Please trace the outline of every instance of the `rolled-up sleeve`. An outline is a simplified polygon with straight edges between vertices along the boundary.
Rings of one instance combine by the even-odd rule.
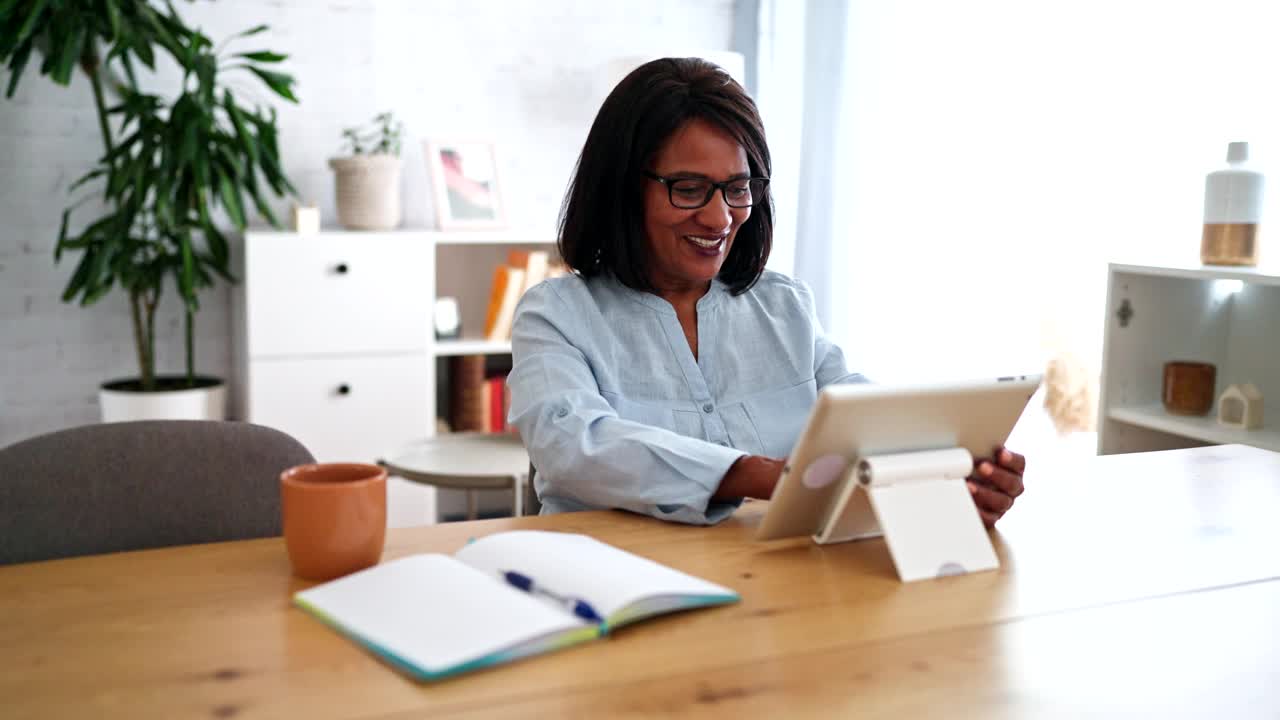
[[[513,368],[507,380],[512,395],[509,421],[517,427],[537,472],[535,487],[547,510],[617,508],[683,523],[712,524],[729,516],[739,503],[710,500],[732,463],[747,453],[620,417],[602,394],[583,347],[591,348],[590,330],[575,321],[575,313],[549,282],[529,289],[519,304],[513,326]]]

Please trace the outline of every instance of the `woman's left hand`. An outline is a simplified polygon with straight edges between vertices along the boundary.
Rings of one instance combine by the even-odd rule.
[[[975,460],[973,474],[967,480],[967,485],[985,525],[990,529],[1011,508],[1015,500],[1024,492],[1023,475],[1026,463],[1025,457],[1002,447],[996,447],[993,453],[993,458],[982,458]]]

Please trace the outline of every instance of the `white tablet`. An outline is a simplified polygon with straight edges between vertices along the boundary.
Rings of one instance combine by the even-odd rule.
[[[901,453],[962,448],[976,458],[990,456],[995,447],[1003,445],[1041,380],[1039,375],[1018,375],[984,380],[932,385],[906,386],[867,384],[830,386],[822,390],[779,481],[757,532],[758,540],[816,534],[832,524],[830,515],[851,471],[863,457]],[[860,537],[877,534],[875,519],[869,515],[864,522],[842,522],[842,526],[871,528]],[[868,512],[865,505],[842,507],[841,511]]]

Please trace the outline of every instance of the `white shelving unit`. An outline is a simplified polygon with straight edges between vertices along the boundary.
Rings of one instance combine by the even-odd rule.
[[[508,252],[513,249],[531,249],[551,250],[554,257],[555,239],[550,233],[543,236],[526,232],[477,231],[473,232],[432,232],[426,233],[434,248],[436,297],[455,297],[459,303],[462,337],[458,340],[438,341],[435,355],[442,356],[473,354],[510,354],[510,342],[491,342],[483,340],[482,336],[494,269],[505,262]]]
[[[437,340],[433,348],[435,356],[440,357],[471,355],[489,355],[510,354],[512,344],[508,341],[489,341],[481,339],[455,339],[453,340]]]
[[[1280,430],[1274,426],[1248,431],[1224,427],[1218,423],[1212,413],[1203,417],[1189,417],[1173,415],[1166,412],[1159,404],[1145,407],[1114,407],[1108,414],[1109,418],[1131,425],[1213,444],[1246,444],[1280,452]]]
[[[1280,451],[1280,274],[1268,270],[1203,266],[1153,266],[1112,264],[1109,270],[1108,299],[1105,326],[1098,453],[1107,454],[1190,447],[1209,444],[1239,443]],[[1231,383],[1252,382],[1263,392],[1267,415],[1262,429],[1243,431],[1218,425],[1215,410],[1203,417],[1189,417],[1166,413],[1161,403],[1162,370],[1165,361],[1188,360],[1213,363],[1217,368],[1215,398]]]
[[[298,438],[321,461],[373,462],[433,433],[440,399],[436,380],[437,364],[450,356],[510,354],[510,341],[491,342],[474,337],[482,333],[493,271],[511,249],[555,248],[553,236],[513,231],[446,232],[423,230],[368,232],[329,230],[308,237],[289,232],[250,230],[237,250],[238,275],[245,280],[233,293],[234,355],[233,417],[278,428]],[[440,296],[453,296],[460,302],[463,338],[437,342],[433,330],[433,306]],[[423,516],[437,516],[437,494],[430,488],[399,484],[388,490],[403,499],[413,496]]]
[[[428,231],[424,233],[430,236],[435,245],[538,245],[555,244],[556,240],[553,236],[527,232],[497,231]]]

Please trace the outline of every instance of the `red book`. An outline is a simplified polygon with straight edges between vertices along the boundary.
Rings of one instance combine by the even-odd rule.
[[[511,391],[509,385],[506,385],[504,380],[503,395],[503,413],[504,423],[509,414],[511,406]],[[518,428],[513,424],[505,428],[506,431],[513,434],[518,434]]]
[[[488,400],[490,404],[490,424],[488,430],[495,433],[504,431],[505,427],[504,391],[505,387],[505,378],[500,376],[487,379],[488,389]]]

